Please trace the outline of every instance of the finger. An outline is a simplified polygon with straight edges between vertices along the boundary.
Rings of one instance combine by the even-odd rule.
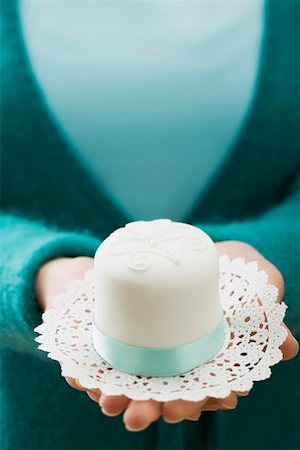
[[[203,406],[206,402],[208,398],[206,398],[201,401],[197,402],[191,401],[177,400],[164,403],[162,410],[163,417],[166,422],[171,423],[177,423],[187,418],[193,418],[200,417],[201,410]]]
[[[140,431],[146,428],[153,422],[159,418],[161,413],[162,403],[153,400],[139,401],[131,400],[124,414],[123,421],[124,419],[125,427],[130,431]]]
[[[223,404],[225,408],[229,409],[233,409],[237,406],[238,400],[237,396],[235,392],[231,392],[230,395],[222,399],[218,399],[220,402],[222,406]]]
[[[90,398],[92,400],[97,403],[99,403],[101,393],[98,391],[87,390],[86,392],[87,394]]]
[[[102,394],[100,398],[99,404],[103,413],[106,415],[111,416],[116,416],[123,412],[123,411],[128,405],[130,401],[130,400],[127,396],[121,395],[116,396]]]
[[[73,388],[80,391],[86,391],[86,388],[82,387],[74,378],[69,377],[65,377],[66,382]]]
[[[185,419],[192,421],[198,421],[200,419],[201,415],[202,412],[198,412],[192,415],[187,416]]]
[[[77,378],[75,381],[77,386],[79,390],[85,391],[90,390],[92,391],[92,389],[89,389],[80,384],[79,380]],[[93,390],[96,391],[98,390]]]
[[[299,345],[297,341],[294,337],[291,332],[286,326],[287,325],[283,324],[286,329],[288,333],[288,335],[285,341],[280,348],[282,352],[283,356],[283,360],[287,361],[288,360],[293,359],[297,354],[299,350]]]
[[[235,393],[237,396],[238,397],[245,397],[249,395],[249,391],[235,391]]]
[[[223,399],[221,399],[211,398],[205,405],[204,404],[203,411],[209,411],[224,410],[235,409],[238,403],[237,396],[233,391],[229,396]]]

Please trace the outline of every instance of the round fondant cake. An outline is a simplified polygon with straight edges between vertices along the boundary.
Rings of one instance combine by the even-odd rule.
[[[170,221],[166,218],[150,221],[136,221],[114,231],[99,247],[96,253],[94,265],[95,285],[95,295],[93,323],[93,344],[99,355],[115,368],[138,375],[157,376],[170,376],[185,372],[213,358],[221,347],[224,339],[224,325],[223,312],[219,297],[219,273],[218,256],[215,245],[209,236],[198,228],[188,224]]]

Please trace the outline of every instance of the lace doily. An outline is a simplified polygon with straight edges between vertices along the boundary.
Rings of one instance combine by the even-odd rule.
[[[43,314],[43,323],[34,330],[41,334],[36,339],[41,350],[48,352],[48,357],[61,363],[62,375],[75,378],[86,388],[97,389],[108,395],[124,395],[137,400],[154,399],[160,401],[166,401],[178,399],[198,401],[208,397],[223,398],[229,395],[231,391],[247,391],[252,388],[253,382],[269,378],[271,374],[270,367],[282,360],[282,354],[279,348],[288,334],[282,324],[287,306],[283,303],[276,303],[278,291],[276,287],[268,284],[268,275],[263,271],[258,271],[257,262],[246,263],[243,258],[230,259],[225,255],[220,258],[220,296],[227,324],[224,344],[218,355],[212,360],[184,374],[170,377],[145,377],[128,374],[113,368],[98,355],[92,346],[92,312],[94,296],[93,270],[88,271],[83,280],[75,280],[69,284],[67,292],[54,298],[54,307]]]

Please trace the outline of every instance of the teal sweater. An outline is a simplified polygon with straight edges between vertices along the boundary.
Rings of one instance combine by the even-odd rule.
[[[2,4],[2,27],[5,37],[2,59],[3,69],[2,84],[2,174],[1,263],[1,448],[6,449],[234,449],[295,449],[300,447],[297,419],[300,400],[296,385],[299,369],[298,360],[276,366],[272,378],[264,383],[257,383],[249,397],[241,400],[237,410],[204,414],[199,422],[185,422],[172,426],[160,420],[141,433],[129,433],[124,428],[121,417],[111,418],[102,415],[97,406],[82,393],[72,390],[61,377],[59,365],[37,350],[33,329],[42,319],[34,294],[34,279],[39,268],[45,261],[58,256],[93,255],[101,240],[128,220],[111,201],[107,192],[99,187],[74,157],[69,144],[48,111],[27,59],[20,30],[16,1],[4,0]],[[292,0],[280,1],[274,0],[267,3],[264,44],[256,96],[249,116],[239,137],[216,177],[185,220],[203,228],[216,240],[240,239],[253,245],[282,270],[286,283],[285,301],[289,305],[287,323],[300,338],[299,259],[300,141],[299,130],[299,46],[300,40],[298,24],[300,4]]]

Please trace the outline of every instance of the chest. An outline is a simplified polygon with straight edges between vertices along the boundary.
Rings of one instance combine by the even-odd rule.
[[[176,220],[188,212],[197,196],[205,187],[230,148],[247,114],[255,86],[263,26],[262,1],[242,3],[232,2],[187,2],[90,2],[88,8],[81,2],[32,2],[22,2],[22,20],[25,39],[32,65],[50,108],[73,145],[74,150],[96,177],[133,217],[149,219],[165,215]]]

